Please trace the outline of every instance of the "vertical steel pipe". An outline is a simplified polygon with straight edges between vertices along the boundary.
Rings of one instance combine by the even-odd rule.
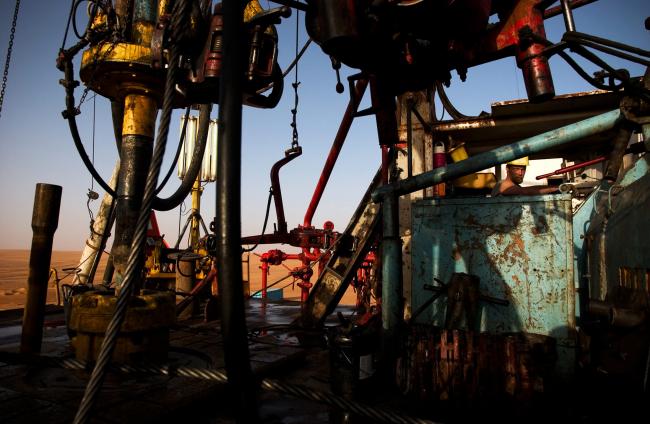
[[[243,3],[236,0],[223,0],[223,60],[219,94],[219,114],[220,130],[218,134],[218,167],[216,209],[217,263],[218,277],[222,306],[221,328],[223,336],[225,365],[228,378],[230,400],[235,409],[237,421],[243,423],[257,422],[258,418],[257,403],[250,363],[244,305],[241,259],[241,146],[242,106],[243,80],[244,70],[245,34],[243,26]]]
[[[115,236],[111,253],[113,257],[117,287],[121,285],[127,263],[144,193],[144,189],[152,153],[155,122],[157,111],[157,103],[152,97],[136,94],[126,96],[125,101],[122,139],[121,162],[117,190]]]
[[[351,95],[351,99],[347,107],[334,140],[320,177],[303,220],[303,226],[307,227],[311,227],[314,213],[322,197],[323,193],[346,138],[354,118],[359,102],[363,96],[368,83],[366,79],[361,79],[356,83],[355,90],[355,94]]]
[[[524,43],[517,44],[516,51],[517,64],[521,69],[528,97],[531,102],[539,102],[547,100],[551,98],[555,95],[554,86],[548,58],[542,54],[545,47],[542,43],[533,42],[531,43],[526,43],[523,48]],[[512,19],[516,19],[515,27],[518,31],[527,26],[531,29],[533,33],[541,37],[546,37],[544,25],[543,11],[538,7],[538,0],[528,1],[527,4],[534,3],[532,7],[515,8],[515,13]],[[518,14],[524,12],[524,17]]]
[[[383,236],[382,245],[382,288],[381,299],[382,321],[382,350],[386,364],[391,364],[395,357],[395,349],[398,333],[398,329],[403,319],[402,304],[402,263],[401,240],[399,234],[399,228],[398,197],[392,193],[387,193],[382,201]]]
[[[40,353],[42,341],[43,328],[52,250],[53,237],[58,225],[62,188],[62,186],[39,183],[36,187],[32,219],[31,223],[33,234],[30,257],[27,297],[24,310],[20,349],[20,353],[33,354]]]
[[[612,129],[617,123],[621,117],[621,111],[617,109],[569,125],[492,150],[446,166],[380,187],[372,195],[373,201],[381,201],[387,192],[393,192],[397,195],[406,194],[485,169],[519,158],[532,155],[539,152],[566,144],[585,137]]]
[[[575,31],[575,25],[572,13],[571,5],[569,0],[561,0],[561,4],[562,12],[564,19],[566,30],[571,32]]]
[[[266,300],[267,296],[267,290],[268,280],[269,266],[268,261],[262,261],[261,270],[262,270],[261,291],[261,298]]]

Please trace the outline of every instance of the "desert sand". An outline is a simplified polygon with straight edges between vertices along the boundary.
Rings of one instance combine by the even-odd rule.
[[[0,310],[20,308],[24,307],[29,271],[30,250],[0,250]],[[73,251],[54,251],[52,254],[51,269],[56,269],[59,280],[59,285],[71,284],[74,276],[70,270],[64,272],[64,269],[76,268],[82,253]],[[249,256],[250,262],[248,267],[250,271],[250,292],[254,293],[261,288],[261,280],[262,274],[259,257],[252,252]],[[290,300],[300,300],[300,288],[292,282],[292,278],[288,277],[273,288],[283,287],[283,298]],[[288,270],[283,266],[272,266],[268,278],[268,285],[272,284],[288,274]],[[59,303],[54,273],[50,273],[50,277],[47,304],[55,304]],[[356,296],[352,288],[349,288],[342,300],[341,304],[354,304]],[[104,273],[106,254],[98,266],[96,282]],[[284,263],[290,268],[298,266],[299,261],[288,261]],[[242,267],[245,279],[247,266],[245,262]],[[316,275],[312,279],[313,284],[316,280]]]

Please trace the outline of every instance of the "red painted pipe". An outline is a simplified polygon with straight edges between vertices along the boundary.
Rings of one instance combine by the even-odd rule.
[[[320,257],[320,250],[314,249],[313,253],[303,247],[303,252],[298,254],[287,254],[277,249],[271,250],[261,255],[262,282],[261,295],[263,299],[267,299],[267,287],[268,289],[267,276],[270,265],[279,265],[286,260],[297,260],[301,261],[303,269],[309,270],[298,277],[300,280],[297,284],[301,289],[301,302],[306,302],[310,289],[313,285],[310,281],[312,275],[311,268],[309,268],[310,262]],[[302,268],[298,267],[292,271],[296,271]]]
[[[266,300],[267,296],[267,288],[268,282],[267,277],[269,269],[269,267],[268,262],[264,261],[262,261],[261,269],[262,269],[261,291],[261,298]]]
[[[605,161],[607,158],[604,156],[602,156],[591,160],[573,165],[553,171],[553,172],[537,176],[536,177],[537,181],[538,180],[546,178],[550,176],[562,174],[591,165]]]
[[[389,146],[383,145],[381,147],[381,155],[382,160],[381,171],[381,175],[382,185],[388,184],[389,176],[389,165],[390,167],[389,158]]]
[[[346,138],[350,128],[359,103],[367,87],[368,81],[364,79],[360,79],[355,86],[356,95],[352,96],[345,112],[334,140],[329,154],[327,158],[319,180],[304,218],[303,227],[312,227],[312,219],[323,193]]]

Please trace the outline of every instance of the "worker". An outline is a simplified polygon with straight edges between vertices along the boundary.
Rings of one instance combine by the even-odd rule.
[[[550,186],[534,186],[524,187],[520,186],[524,179],[526,168],[529,164],[528,157],[523,157],[507,163],[506,167],[507,171],[507,174],[506,178],[498,182],[492,190],[492,196],[507,195],[535,195],[555,193],[559,192],[558,187]]]

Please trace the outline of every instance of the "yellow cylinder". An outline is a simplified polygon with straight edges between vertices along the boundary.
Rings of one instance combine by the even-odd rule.
[[[130,94],[125,97],[125,101],[123,125],[122,135],[139,135],[154,138],[155,124],[157,110],[157,103],[153,98],[145,95],[135,94]]]
[[[155,24],[151,22],[141,21],[133,23],[133,43],[144,46],[150,46],[153,37],[153,33],[155,28]]]
[[[192,220],[191,224],[190,237],[192,249],[198,249],[200,234],[199,230],[200,228],[199,216],[200,210],[200,203],[202,190],[200,176],[200,172],[193,185],[191,193],[192,203]]]
[[[458,162],[464,160],[468,158],[468,156],[467,152],[465,148],[465,143],[462,143],[457,146],[449,150],[448,154],[449,153],[451,157],[454,162]]]

